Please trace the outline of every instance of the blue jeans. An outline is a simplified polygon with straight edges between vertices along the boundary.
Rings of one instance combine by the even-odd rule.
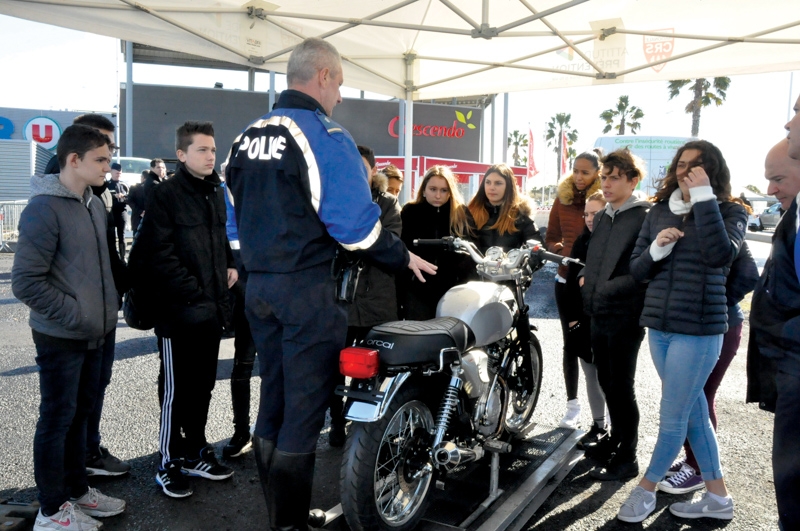
[[[87,419],[93,409],[99,386],[102,347],[78,349],[71,340],[58,340],[34,333],[37,354],[36,359],[39,371],[41,401],[34,439],[34,472],[42,510],[47,515],[54,514],[62,504],[72,497],[79,497],[89,489],[85,469]]]
[[[708,336],[692,336],[649,329],[649,345],[655,367],[662,381],[662,397],[660,407],[660,419],[658,439],[645,478],[653,482],[661,482],[687,437],[694,452],[704,480],[713,480],[722,478],[717,441],[709,416],[708,405],[703,389],[719,357],[723,339],[723,334]]]

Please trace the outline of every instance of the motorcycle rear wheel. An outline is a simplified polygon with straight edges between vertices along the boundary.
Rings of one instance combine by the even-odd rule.
[[[424,394],[421,388],[412,385],[399,391],[381,420],[371,423],[353,423],[346,444],[340,473],[342,510],[349,526],[355,531],[376,531],[380,530],[409,531],[415,527],[424,514],[431,497],[434,472],[431,466],[428,450],[434,427],[434,420],[429,407],[424,400]]]
[[[542,374],[542,354],[537,340],[532,336],[530,343],[530,366],[523,361],[519,355],[513,362],[507,380],[508,390],[506,404],[506,415],[505,422],[506,430],[513,435],[523,435],[532,422],[531,418],[536,406],[541,388]],[[528,392],[527,385],[528,381],[533,382],[532,391]]]

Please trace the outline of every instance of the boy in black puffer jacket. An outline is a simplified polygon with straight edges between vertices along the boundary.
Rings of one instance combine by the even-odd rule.
[[[205,430],[212,389],[214,385],[222,329],[230,323],[232,311],[228,290],[238,278],[226,232],[226,210],[220,178],[214,170],[216,151],[212,124],[208,122],[187,122],[177,130],[177,154],[180,161],[174,178],[156,186],[147,197],[144,217],[129,260],[137,292],[141,290],[152,307],[161,360],[159,383],[161,418],[159,449],[162,457],[156,480],[167,496],[179,498],[191,495],[192,489],[182,470],[190,475],[215,480],[225,479],[234,474],[232,470],[219,464],[205,437]]]

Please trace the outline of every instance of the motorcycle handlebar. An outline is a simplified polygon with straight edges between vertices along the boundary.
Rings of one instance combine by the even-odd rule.
[[[444,250],[465,252],[471,256],[476,263],[481,263],[485,260],[473,243],[452,237],[447,237],[439,239],[416,239],[412,241],[415,246],[433,246],[443,248]],[[566,257],[553,253],[544,250],[539,243],[532,240],[526,245],[530,246],[530,253],[534,255],[541,260],[546,260],[563,265],[576,264],[583,267],[585,264],[574,258]]]
[[[413,242],[414,246],[434,246],[441,247],[445,249],[452,249],[452,238],[443,238],[441,239],[414,239]]]
[[[534,248],[533,250],[536,251],[538,256],[542,259],[557,263],[561,265],[567,266],[572,263],[576,264],[582,267],[586,265],[577,259],[569,257],[565,257],[557,254],[546,251],[537,245],[538,248]]]

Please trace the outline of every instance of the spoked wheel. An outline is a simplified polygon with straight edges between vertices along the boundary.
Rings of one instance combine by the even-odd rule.
[[[522,355],[517,355],[512,362],[507,380],[508,391],[506,399],[506,417],[505,422],[507,431],[515,435],[524,432],[531,423],[532,414],[537,404],[541,386],[542,374],[542,355],[537,341],[532,337],[530,343],[530,360],[524,360]]]
[[[406,531],[414,528],[423,516],[430,498],[433,469],[428,455],[434,427],[434,421],[430,409],[422,399],[422,392],[420,388],[410,387],[401,390],[391,403],[384,417],[379,421],[372,423],[355,423],[348,438],[340,476],[341,482],[342,509],[348,524],[355,530],[387,530]]]

